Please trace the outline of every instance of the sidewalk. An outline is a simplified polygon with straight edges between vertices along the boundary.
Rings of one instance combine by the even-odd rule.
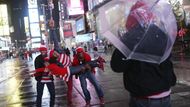
[[[0,63],[0,83],[6,81],[6,80],[11,78],[15,76],[20,71],[19,66],[23,64],[17,63],[18,60],[16,59],[7,59],[5,60],[4,61]],[[15,66],[16,65],[18,66]]]

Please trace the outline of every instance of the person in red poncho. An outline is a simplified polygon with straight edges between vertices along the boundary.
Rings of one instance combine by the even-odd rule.
[[[85,98],[86,102],[86,106],[90,106],[90,102],[91,98],[90,93],[87,88],[87,83],[86,79],[88,79],[92,84],[94,86],[100,100],[100,103],[103,104],[104,104],[104,95],[100,85],[98,83],[96,79],[94,74],[92,73],[92,69],[94,69],[90,66],[88,66],[86,70],[85,68],[85,72],[81,72],[81,74],[79,76],[80,81],[81,85]],[[71,65],[76,66],[80,65],[85,64],[91,61],[91,58],[89,54],[85,52],[84,53],[84,49],[79,47],[79,48],[76,49],[76,54],[73,59],[73,64]]]

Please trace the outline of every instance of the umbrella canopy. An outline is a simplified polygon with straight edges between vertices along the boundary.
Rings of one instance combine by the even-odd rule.
[[[149,62],[154,63],[160,63],[166,59],[170,55],[177,33],[177,27],[176,20],[174,15],[170,4],[165,0],[114,0],[105,8],[99,10],[99,25],[102,26],[99,30],[103,36],[105,36],[108,40],[112,42],[114,46],[120,50],[126,57],[128,59],[132,59]]]

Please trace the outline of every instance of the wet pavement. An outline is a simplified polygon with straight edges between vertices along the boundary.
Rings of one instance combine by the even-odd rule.
[[[0,107],[35,107],[36,91],[36,83],[35,79],[30,77],[28,72],[34,69],[33,61],[25,61],[17,59],[8,59],[1,63],[0,64]],[[105,72],[97,71],[95,75],[98,81],[101,85],[103,89],[105,96],[105,107],[128,107],[128,103],[129,95],[127,91],[125,90],[123,86],[122,73],[114,73],[109,66],[110,54],[103,54],[103,56],[106,60],[105,68]],[[175,70],[178,80],[176,86],[172,88],[171,101],[172,99],[172,107],[190,107],[190,80],[189,76],[190,76],[190,57],[175,56],[173,59]],[[54,82],[55,82],[56,94],[56,103],[55,107],[67,107],[67,102],[66,97],[67,87],[64,81],[60,80],[61,79],[56,78]],[[85,105],[84,96],[81,89],[79,80],[73,78],[74,82],[73,93],[73,107],[84,107]],[[93,86],[88,82],[88,89],[90,90],[92,99],[91,106],[96,107],[100,107],[98,98],[96,94]],[[49,94],[47,89],[45,86],[42,103],[43,107],[48,107],[49,103]]]

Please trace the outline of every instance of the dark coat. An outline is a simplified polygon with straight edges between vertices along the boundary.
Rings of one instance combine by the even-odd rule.
[[[41,68],[45,68],[44,62],[44,58],[41,54],[37,56],[34,62],[35,69]],[[37,76],[35,76],[35,78],[37,81],[41,81],[43,73],[44,72],[38,72]],[[53,80],[53,76],[51,76],[52,81]]]
[[[148,96],[160,93],[166,91],[168,91],[171,87],[171,86],[175,85],[176,81],[176,77],[174,73],[172,61],[171,63],[170,58],[166,59],[165,61],[160,64],[157,64],[140,61],[134,60],[124,60],[126,59],[124,55],[119,51],[116,49],[113,54],[111,60],[111,67],[114,72],[123,72],[123,79],[125,88],[129,91],[132,96],[141,97]]]

